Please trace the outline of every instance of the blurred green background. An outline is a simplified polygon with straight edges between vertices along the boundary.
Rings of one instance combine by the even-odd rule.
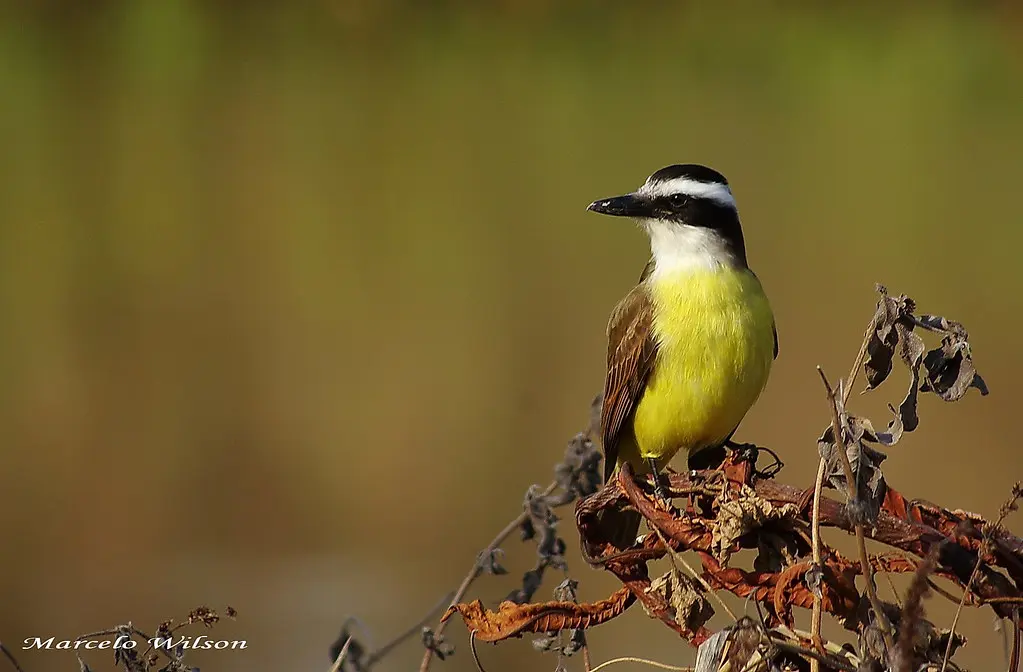
[[[849,368],[881,282],[970,327],[978,365],[993,393],[949,406],[924,396],[921,428],[890,452],[887,480],[905,494],[992,515],[1023,470],[1017,429],[1021,312],[1019,182],[1023,172],[1023,13],[1009,4],[878,4],[857,9],[782,3],[720,5],[525,1],[441,3],[429,10],[405,2],[136,2],[6,2],[0,10],[0,409],[3,553],[0,562],[0,638],[10,646],[32,636],[65,638],[130,620],[146,630],[199,604],[237,607],[240,619],[207,634],[249,640],[246,652],[197,652],[192,662],[214,671],[328,668],[328,648],[346,615],[359,615],[377,645],[413,622],[462,578],[478,550],[516,513],[528,485],[546,481],[603,379],[604,321],[647,260],[646,240],[632,225],[585,213],[587,202],[632,189],[656,169],[674,162],[705,162],[727,174],[739,199],[751,262],[773,299],[782,345],[771,383],[736,437],[774,447],[789,462],[782,479],[809,487],[816,468],[815,440],[828,417],[815,364],[836,378]],[[694,653],[638,609],[590,634],[594,661],[630,654],[685,665]],[[1001,643],[987,611],[963,619],[972,644],[960,660],[979,669],[1001,669]],[[516,642],[480,649],[488,670],[554,669],[556,660]],[[531,546],[509,543],[510,577],[482,579],[471,593],[494,605],[533,562]],[[570,570],[584,599],[603,598],[616,584],[580,560],[569,511]],[[16,651],[28,672],[76,669],[72,653]],[[884,402],[900,398],[905,379],[901,375],[852,407],[885,421]],[[474,670],[460,623],[448,630],[460,652],[441,669]],[[422,653],[410,643],[379,669],[414,669]],[[953,608],[932,599],[930,617],[947,627]]]

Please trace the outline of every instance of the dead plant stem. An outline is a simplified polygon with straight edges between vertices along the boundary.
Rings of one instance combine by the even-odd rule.
[[[825,461],[821,459],[819,465],[815,483],[812,508],[812,549],[814,566],[818,571],[822,571],[822,562],[819,524],[821,496],[826,466]],[[821,628],[823,611],[822,606],[822,590],[815,590],[814,595],[811,624],[811,639],[813,646],[820,646],[821,642],[820,632]],[[820,672],[820,661],[815,658],[810,658],[810,672]]]
[[[529,513],[525,510],[501,530],[478,557],[452,597],[449,608],[461,602],[471,585],[482,573],[481,559],[491,556],[496,549],[529,518]],[[434,652],[432,648],[427,648],[425,652],[419,668],[420,672],[426,672],[429,668]],[[444,631],[448,621],[439,622],[435,630],[435,637],[439,637]],[[540,496],[545,497],[551,494],[557,487],[557,482],[553,481]]]
[[[866,547],[864,524],[855,522],[855,531],[861,566],[865,581],[865,589],[887,649],[891,651],[894,645],[891,627],[877,594],[873,579],[873,573]],[[832,428],[836,450],[841,462],[846,480],[849,502],[857,499],[857,491],[855,477],[845,446],[840,419],[838,398],[822,369],[818,366],[818,371],[825,387],[832,410]],[[865,345],[857,359],[857,371],[865,349]],[[840,380],[839,384],[843,400],[847,397]]]

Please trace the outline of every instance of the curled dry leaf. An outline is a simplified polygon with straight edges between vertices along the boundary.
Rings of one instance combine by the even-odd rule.
[[[458,612],[470,631],[476,630],[476,640],[494,642],[528,633],[544,633],[570,629],[585,629],[611,620],[633,604],[635,597],[628,588],[621,588],[607,599],[593,603],[577,603],[569,601],[555,601],[540,603],[518,604],[507,601],[501,603],[496,611],[486,610],[479,600],[452,606],[440,620],[445,621],[452,615]]]
[[[709,602],[705,597],[697,583],[674,568],[652,581],[645,592],[659,594],[669,606],[672,615],[676,623],[686,629],[694,632],[700,629],[713,615],[714,611]],[[648,615],[655,617],[648,611]]]
[[[771,665],[768,660],[758,657],[754,660],[766,636],[761,626],[749,617],[742,617],[733,624],[716,633],[698,648],[694,672],[719,672],[723,670],[749,672],[772,672],[781,668]]]
[[[888,489],[880,465],[887,456],[882,452],[870,447],[868,443],[893,442],[894,434],[875,432],[869,421],[865,419],[846,415],[842,411],[844,447],[854,475],[856,493],[855,502],[850,502],[850,513],[862,522],[874,525]],[[818,440],[819,453],[826,463],[826,481],[830,487],[843,492],[847,491],[845,471],[837,450],[832,426],[828,426]]]
[[[866,352],[867,356],[864,362],[864,370],[867,381],[868,389],[876,388],[885,380],[892,371],[895,348],[900,339],[899,324],[912,330],[912,324],[909,320],[915,308],[913,300],[903,294],[897,297],[889,296],[885,287],[878,284],[877,290],[881,295],[871,322]]]
[[[898,410],[898,416],[889,426],[889,433],[915,430],[919,422],[917,411],[918,391],[933,392],[946,401],[960,400],[971,387],[975,387],[985,396],[988,392],[986,384],[974,368],[967,330],[959,323],[944,317],[931,315],[914,316],[915,302],[905,295],[890,296],[885,287],[879,285],[877,289],[881,296],[870,325],[864,367],[868,390],[876,388],[890,375],[896,350],[910,373],[910,383]],[[914,331],[915,327],[942,334],[941,344],[927,352],[923,339]]]
[[[984,395],[988,394],[987,386],[975,369],[973,364],[971,350],[966,331],[958,325],[959,329],[946,332],[940,345],[928,352],[922,361],[926,372],[923,390],[933,392],[945,401],[956,401],[962,398],[970,387],[976,387]]]
[[[502,575],[508,573],[507,569],[501,564],[505,552],[499,548],[494,548],[481,551],[477,558],[477,565],[480,572],[495,575]]]
[[[548,499],[551,506],[560,506],[581,497],[585,497],[597,491],[602,483],[601,465],[603,458],[601,451],[588,434],[580,432],[569,441],[563,460],[555,466],[555,479],[561,492],[550,495]]]
[[[901,422],[903,430],[909,432],[915,430],[919,423],[919,417],[917,412],[920,371],[925,351],[925,346],[922,338],[912,331],[912,324],[901,332],[900,356],[910,373],[910,381],[905,395],[899,406],[897,420]]]
[[[726,564],[732,552],[736,550],[736,542],[749,532],[770,526],[777,525],[790,530],[792,522],[798,517],[798,508],[793,505],[776,506],[757,495],[753,489],[744,484],[736,495],[725,495],[719,503],[719,512],[712,524],[712,546],[715,556],[722,564]]]

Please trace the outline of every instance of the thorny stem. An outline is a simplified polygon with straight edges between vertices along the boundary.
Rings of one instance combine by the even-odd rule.
[[[521,514],[511,521],[505,528],[501,530],[478,557],[454,594],[448,608],[455,606],[461,602],[471,585],[480,575],[482,571],[481,559],[488,557],[517,529],[529,518],[528,512],[524,510]],[[433,656],[433,648],[426,648],[419,670],[423,672],[427,672]],[[439,637],[444,631],[448,621],[439,622],[435,630],[435,636]],[[557,487],[557,482],[553,481],[540,496],[545,497],[551,494]]]
[[[883,610],[874,585],[873,573],[866,547],[864,525],[858,521],[855,525],[856,540],[865,582],[865,589],[887,649],[891,651],[894,645],[891,626]],[[857,497],[855,478],[842,436],[838,399],[822,369],[818,366],[818,371],[825,386],[832,409],[832,428],[837,452],[840,458],[846,480],[848,497],[851,502]],[[861,349],[861,355],[857,357],[857,370],[866,346]],[[847,387],[842,394],[842,400],[847,398]],[[840,380],[840,389],[844,387]]]

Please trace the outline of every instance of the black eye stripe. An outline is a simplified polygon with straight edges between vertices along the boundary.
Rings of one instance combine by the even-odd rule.
[[[664,206],[669,208],[676,209],[685,206],[691,202],[692,197],[683,193],[674,193],[676,194],[671,194],[660,199]]]

